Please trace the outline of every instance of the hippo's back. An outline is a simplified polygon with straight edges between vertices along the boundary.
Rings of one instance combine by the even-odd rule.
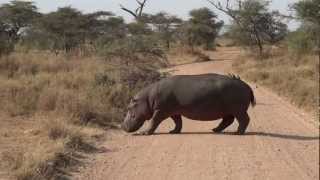
[[[202,75],[180,75],[171,77],[163,80],[157,83],[157,95],[156,95],[158,107],[166,111],[172,111],[172,113],[181,114],[192,119],[205,120],[211,120],[220,118],[225,115],[247,110],[252,98],[252,90],[248,85],[239,79],[231,76],[227,76],[216,74],[204,74]]]

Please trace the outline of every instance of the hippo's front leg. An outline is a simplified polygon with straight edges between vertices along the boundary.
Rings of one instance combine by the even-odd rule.
[[[139,134],[142,135],[150,135],[154,133],[154,132],[162,121],[166,118],[163,113],[162,114],[160,110],[155,110],[153,116],[150,121],[148,126],[146,130],[141,131]]]

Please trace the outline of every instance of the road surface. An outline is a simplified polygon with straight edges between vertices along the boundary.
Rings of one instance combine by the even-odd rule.
[[[257,101],[257,106],[249,111],[251,121],[247,130],[247,135],[241,136],[233,135],[229,132],[236,131],[238,125],[236,121],[222,134],[214,134],[210,131],[221,121],[201,122],[184,119],[182,133],[175,135],[166,133],[174,127],[172,120],[164,121],[154,136],[134,136],[118,131],[112,131],[108,134],[108,138],[103,146],[108,149],[106,153],[102,153],[89,160],[87,166],[81,169],[73,178],[83,180],[196,180],[209,180],[213,179],[226,180],[277,180],[315,180],[319,179],[319,130],[311,116],[294,107],[287,102],[268,90],[251,84],[254,90]],[[174,67],[174,74],[198,74],[214,72],[225,74],[231,72],[232,60],[236,60],[239,53],[236,49],[221,49],[212,56],[220,61],[213,61],[202,63],[188,64]]]

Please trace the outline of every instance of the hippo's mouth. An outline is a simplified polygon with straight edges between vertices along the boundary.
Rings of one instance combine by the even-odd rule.
[[[134,132],[134,129],[130,129],[127,125],[126,123],[122,123],[121,126],[121,127],[125,132],[129,133]]]
[[[144,121],[140,120],[137,121],[133,123],[132,123],[125,121],[121,124],[121,127],[125,132],[130,133],[137,131],[144,123]]]

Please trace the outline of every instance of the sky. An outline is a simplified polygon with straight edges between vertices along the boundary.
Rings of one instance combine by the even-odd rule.
[[[38,8],[40,12],[46,13],[57,10],[58,7],[70,6],[78,9],[86,13],[92,12],[100,10],[106,11],[110,11],[114,13],[118,16],[122,16],[128,22],[132,21],[132,17],[127,13],[120,9],[120,3],[124,6],[129,9],[136,9],[137,5],[135,0],[33,0]],[[162,11],[168,12],[170,14],[175,15],[179,17],[184,19],[188,19],[189,15],[188,14],[190,10],[203,7],[207,7],[213,10],[217,15],[218,13],[218,18],[224,20],[227,25],[229,21],[229,17],[217,10],[205,0],[148,0],[144,12],[153,14]],[[278,10],[282,13],[288,15],[293,13],[289,9],[288,5],[294,3],[300,0],[272,0],[269,8],[272,10]],[[287,23],[290,29],[294,29],[298,26],[298,22],[291,21]],[[0,5],[4,3],[10,2],[10,0],[0,0]],[[221,0],[222,2],[226,0]]]

